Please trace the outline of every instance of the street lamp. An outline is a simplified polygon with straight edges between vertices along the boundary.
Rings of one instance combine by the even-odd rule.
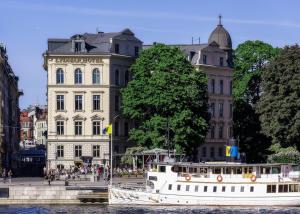
[[[110,186],[112,186],[113,168],[113,126],[115,119],[119,117],[122,114],[119,114],[113,117],[111,127],[112,127],[111,130],[112,128],[111,132],[111,136],[110,141],[111,139],[110,146],[110,152],[111,150],[110,155]]]

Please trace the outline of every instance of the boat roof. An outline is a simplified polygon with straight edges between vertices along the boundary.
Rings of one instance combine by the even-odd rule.
[[[200,163],[182,162],[160,162],[154,164],[163,165],[181,166],[192,167],[253,167],[258,166],[273,167],[277,166],[276,167],[284,165],[294,166],[299,164],[289,163],[252,163],[254,164],[235,162],[206,162]]]

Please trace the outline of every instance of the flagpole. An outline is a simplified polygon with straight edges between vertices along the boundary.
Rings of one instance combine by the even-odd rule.
[[[112,147],[113,139],[113,124],[111,124],[111,128],[110,141],[111,139],[110,146],[110,152],[111,150],[110,155],[110,185],[112,188],[112,176],[113,178],[112,174],[113,170],[112,171],[113,164],[112,166],[113,162],[113,159],[112,161],[113,155],[113,145]]]

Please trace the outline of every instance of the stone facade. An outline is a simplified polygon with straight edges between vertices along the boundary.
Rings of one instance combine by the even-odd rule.
[[[110,140],[108,135],[102,132],[103,128],[109,124],[113,123],[113,143],[115,152],[124,152],[126,148],[129,144],[123,143],[130,128],[134,124],[120,117],[119,118],[121,98],[119,90],[126,85],[130,78],[129,68],[137,56],[142,44],[128,28],[118,33],[107,33],[99,32],[95,34],[86,33],[82,35],[75,35],[69,39],[48,39],[48,49],[44,55],[44,67],[47,72],[48,82],[47,94],[48,100],[48,131],[47,154],[47,164],[48,168],[63,167],[67,169],[71,166],[82,163],[82,157],[92,157],[92,164],[108,164],[110,149],[109,144]]]
[[[6,53],[6,49],[4,45],[0,44],[0,169],[4,167],[9,168],[14,168],[16,160],[12,157],[16,157],[16,152],[17,154],[19,147],[20,135],[19,112],[20,114],[19,105],[19,96],[23,94],[18,89],[18,78],[13,72],[11,67],[8,62],[8,57]]]

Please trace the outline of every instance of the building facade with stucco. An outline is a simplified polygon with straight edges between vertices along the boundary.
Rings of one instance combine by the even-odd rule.
[[[109,159],[110,149],[109,136],[101,131],[108,125],[113,123],[113,150],[117,153],[124,153],[126,149],[131,144],[126,141],[130,129],[133,125],[133,123],[119,116],[121,103],[120,89],[126,85],[131,77],[129,72],[129,68],[138,56],[139,52],[142,48],[142,42],[136,38],[133,32],[127,29],[120,32],[112,33],[97,32],[96,34],[89,33],[78,34],[66,39],[48,39],[48,48],[44,55],[44,67],[47,72],[48,82],[47,94],[48,100],[48,128],[47,151],[47,165],[49,169],[60,168],[68,169],[72,166],[82,164],[85,158],[91,160],[93,164],[101,164],[106,165]]]

